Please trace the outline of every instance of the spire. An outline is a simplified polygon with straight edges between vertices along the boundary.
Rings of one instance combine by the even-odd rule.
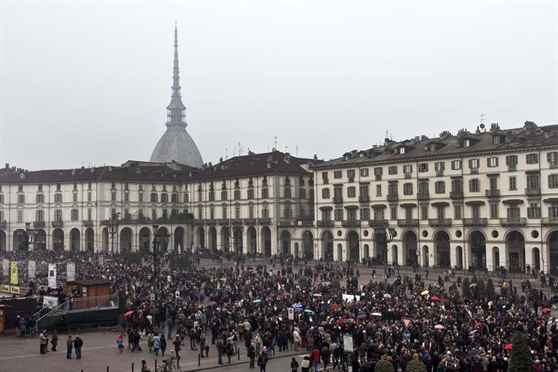
[[[173,126],[186,127],[185,114],[186,107],[183,104],[181,100],[181,90],[179,72],[178,47],[178,34],[177,25],[175,21],[174,42],[174,50],[173,73],[173,82],[171,100],[170,104],[167,107],[167,126]]]

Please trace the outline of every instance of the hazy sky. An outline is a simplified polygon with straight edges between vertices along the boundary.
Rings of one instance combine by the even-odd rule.
[[[148,160],[159,138],[165,132],[166,108],[171,96],[174,22],[178,22],[182,94],[189,131],[201,151],[204,162],[217,162],[220,157],[231,157],[240,142],[244,151],[264,152],[272,148],[277,135],[277,148],[301,156],[331,159],[353,149],[365,149],[382,141],[387,130],[396,141],[423,134],[434,136],[447,129],[455,134],[460,127],[475,130],[483,113],[486,123],[497,122],[505,128],[522,126],[527,119],[541,125],[558,123],[558,2],[316,2],[9,2],[1,1],[1,98],[0,167],[5,163],[32,170],[109,164],[118,165],[129,159]]]

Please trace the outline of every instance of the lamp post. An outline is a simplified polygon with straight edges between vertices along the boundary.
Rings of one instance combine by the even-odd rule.
[[[166,234],[164,235],[159,232],[159,225],[153,225],[153,233],[152,250],[153,264],[152,268],[153,288],[154,299],[153,314],[153,323],[158,324],[157,314],[158,294],[158,275],[159,271],[158,262],[161,243],[165,243],[165,245],[168,245],[170,235]]]
[[[385,241],[384,248],[384,284],[387,289],[388,269],[388,243],[391,243],[395,234],[395,229],[385,227],[382,232],[381,230],[379,233],[384,235],[383,241],[384,240]]]
[[[29,245],[34,244],[37,231],[33,229],[30,229],[30,223],[28,222],[26,223],[25,224],[25,231],[23,230],[18,230],[17,234],[18,236],[18,240],[20,244],[20,246],[25,246],[26,251],[30,250],[29,249]]]
[[[121,213],[115,213],[110,220],[110,224],[111,228],[109,232],[111,239],[111,251],[114,255],[114,241],[115,233],[116,235],[118,229],[118,225],[117,221],[120,214]],[[116,225],[116,229],[115,231],[115,227]]]

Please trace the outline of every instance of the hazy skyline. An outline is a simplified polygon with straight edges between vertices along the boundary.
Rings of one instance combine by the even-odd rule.
[[[181,87],[189,130],[206,163],[239,154],[239,142],[244,153],[270,151],[277,136],[277,149],[304,157],[335,158],[352,149],[366,149],[383,141],[387,133],[397,141],[424,134],[432,138],[447,129],[455,134],[460,127],[474,131],[485,113],[485,123],[498,122],[502,128],[520,127],[527,119],[541,125],[558,124],[558,2],[259,2],[1,2],[0,162],[32,170],[120,164],[130,159],[148,161],[156,144],[166,128],[166,108],[171,96],[174,25],[178,22]]]

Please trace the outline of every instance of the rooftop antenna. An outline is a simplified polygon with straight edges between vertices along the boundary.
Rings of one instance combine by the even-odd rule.
[[[298,156],[298,145],[296,145],[295,156]]]
[[[290,146],[285,146],[285,153],[289,152],[288,151],[288,147]]]
[[[242,147],[240,142],[238,143],[239,147],[239,156],[242,156]]]
[[[233,157],[235,157],[236,153],[236,147],[235,145],[233,152]]]
[[[277,149],[277,136],[275,136],[274,139],[275,139],[274,144],[274,149]]]
[[[484,130],[485,126],[483,122],[484,118],[485,115],[486,117],[486,114],[481,114],[480,117],[480,124],[477,128],[477,131]]]
[[[225,160],[228,160],[228,148],[226,148],[226,153]]]

